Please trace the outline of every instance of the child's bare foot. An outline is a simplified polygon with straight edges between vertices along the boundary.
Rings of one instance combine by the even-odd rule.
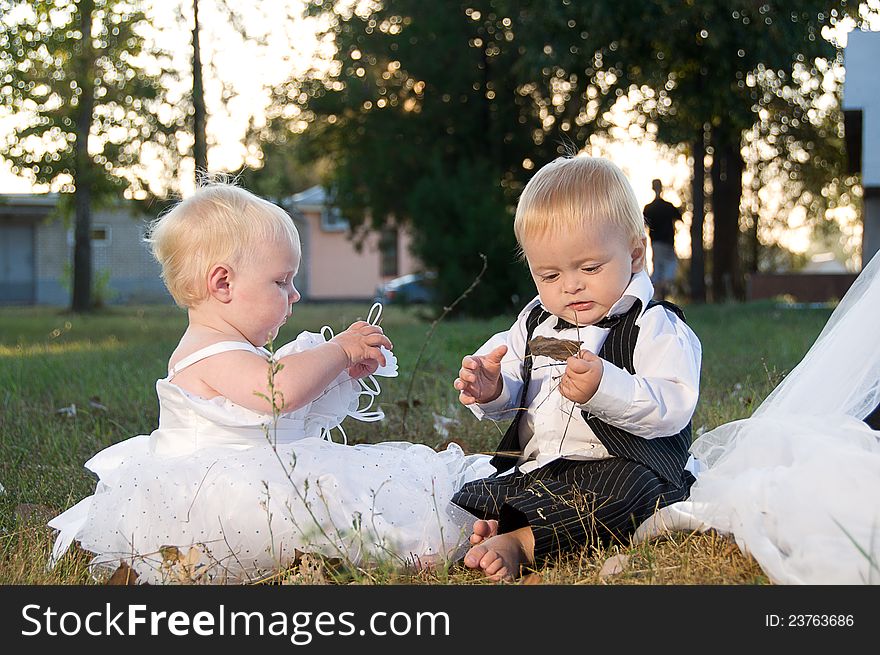
[[[473,526],[473,532],[469,539],[469,540],[472,545],[476,545],[481,543],[487,539],[496,535],[498,530],[498,520],[476,520]]]
[[[486,576],[493,581],[512,580],[521,575],[521,566],[534,563],[534,538],[531,528],[527,526],[508,533],[497,534],[476,545],[469,550],[464,559],[465,566],[475,569],[480,568]]]

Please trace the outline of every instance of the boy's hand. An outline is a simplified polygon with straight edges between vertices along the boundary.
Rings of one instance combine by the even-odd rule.
[[[460,392],[459,401],[465,405],[490,402],[498,397],[502,390],[502,383],[500,378],[502,357],[507,353],[507,345],[500,345],[486,355],[478,356],[467,356],[463,358],[458,378],[454,381],[453,386]]]
[[[381,327],[370,324],[364,321],[357,321],[344,331],[330,339],[329,343],[334,343],[341,347],[348,360],[346,368],[355,370],[351,377],[363,377],[369,374],[357,375],[372,368],[374,372],[379,365],[385,366],[386,362],[385,356],[380,349],[380,345],[390,350],[394,347],[391,342],[384,334]]]
[[[560,382],[559,389],[563,396],[577,404],[582,404],[590,400],[598,389],[602,378],[603,368],[602,358],[587,350],[580,350],[577,357],[573,356],[566,359],[566,369]]]

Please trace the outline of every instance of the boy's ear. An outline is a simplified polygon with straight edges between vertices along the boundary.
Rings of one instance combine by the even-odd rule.
[[[646,263],[646,253],[647,241],[645,236],[641,236],[636,242],[631,253],[632,261],[632,273],[634,274],[644,270]]]
[[[232,281],[233,273],[230,267],[224,264],[216,264],[209,271],[207,281],[209,295],[222,303],[227,303],[231,301],[232,297]]]

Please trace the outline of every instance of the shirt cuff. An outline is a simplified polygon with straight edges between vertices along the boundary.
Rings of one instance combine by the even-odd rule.
[[[603,359],[603,372],[598,389],[588,401],[578,406],[582,410],[587,411],[608,422],[614,417],[621,416],[631,409],[635,394],[636,382],[633,375]]]
[[[502,415],[502,411],[505,414],[512,414],[503,410],[507,410],[511,399],[511,395],[507,384],[503,384],[501,393],[497,398],[486,403],[475,403],[468,406],[477,419],[482,420],[484,417],[499,420],[512,417]]]

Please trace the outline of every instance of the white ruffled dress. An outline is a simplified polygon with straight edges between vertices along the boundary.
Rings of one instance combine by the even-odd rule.
[[[270,358],[269,351],[239,342],[223,342],[192,354],[156,383],[160,409],[159,427],[149,435],[138,435],[100,451],[84,465],[99,478],[95,492],[48,523],[58,531],[51,562],[57,561],[74,541],[94,555],[93,567],[112,571],[126,561],[144,583],[204,582],[209,583],[240,583],[266,578],[292,562],[298,551],[333,557],[355,565],[435,563],[459,558],[466,550],[474,516],[450,503],[451,495],[466,482],[492,473],[487,456],[467,455],[454,443],[440,453],[425,445],[403,442],[357,445],[332,442],[328,436],[347,417],[363,420],[379,420],[383,413],[359,408],[365,395],[371,400],[380,391],[374,377],[354,381],[343,371],[313,403],[277,417],[257,413],[222,398],[202,399],[172,383],[173,375],[198,360],[233,349],[248,349]],[[278,358],[325,342],[323,334],[304,332],[273,355]],[[376,374],[396,376],[396,360],[392,363]]]
[[[741,549],[753,555],[771,581],[778,584],[880,584],[880,433],[862,422],[880,402],[880,255],[876,255],[855,281],[800,364],[772,392],[750,418],[725,424],[700,436],[691,446],[697,477],[688,500],[665,507],[638,528],[635,538],[637,542],[671,530],[713,530],[732,535]]]

